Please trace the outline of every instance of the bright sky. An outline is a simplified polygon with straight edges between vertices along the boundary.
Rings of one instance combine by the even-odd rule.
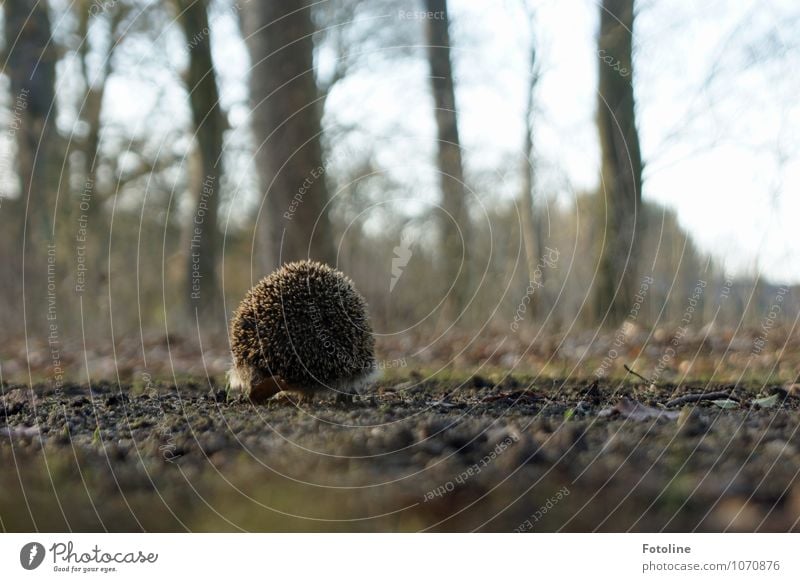
[[[794,224],[800,210],[800,76],[796,74],[800,60],[796,39],[800,36],[800,7],[796,2],[723,0],[698,3],[661,0],[642,0],[638,5],[635,50],[637,112],[645,169],[644,197],[676,209],[681,224],[690,231],[701,248],[722,259],[731,272],[751,272],[756,268],[775,281],[800,282],[800,241]],[[539,106],[537,149],[542,164],[557,176],[566,176],[574,191],[597,187],[599,157],[594,119],[597,66],[595,40],[598,18],[597,3],[590,0],[536,1],[543,76],[537,95]],[[459,93],[466,147],[499,149],[520,147],[520,120],[524,105],[525,29],[515,23],[524,22],[521,11],[486,11],[474,2],[453,2],[454,20],[458,18],[454,43],[458,46],[460,30],[480,40],[469,44],[474,50],[458,51],[459,73],[476,61],[486,73],[464,73],[477,87],[464,86]],[[560,196],[571,197],[570,189],[561,189]],[[493,158],[475,153],[489,164]],[[706,83],[713,70],[717,77]]]

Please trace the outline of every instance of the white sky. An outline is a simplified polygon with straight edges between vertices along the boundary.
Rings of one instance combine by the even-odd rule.
[[[680,1],[644,0],[639,3],[635,47],[637,113],[645,170],[644,197],[676,209],[681,224],[692,233],[700,248],[722,259],[731,272],[751,272],[757,268],[774,281],[800,282],[800,242],[794,224],[800,210],[800,101],[798,44],[787,44],[799,35],[797,2],[714,1],[699,3]],[[597,188],[599,156],[594,120],[597,61],[595,43],[599,9],[592,0],[536,1],[543,76],[537,95],[539,109],[536,151],[543,164],[565,174],[574,191]],[[470,83],[479,82],[481,87],[462,86],[459,94],[466,147],[502,149],[520,147],[526,38],[520,11],[485,11],[475,2],[454,2],[454,20],[458,18],[454,43],[458,46],[461,27],[481,34],[474,51],[460,50],[457,59],[459,73],[474,59],[486,65],[491,77],[479,72],[468,73]],[[754,50],[765,51],[774,61],[757,56],[755,66],[749,57]],[[711,85],[705,82],[715,68],[719,71]],[[504,32],[516,28],[517,34]]]

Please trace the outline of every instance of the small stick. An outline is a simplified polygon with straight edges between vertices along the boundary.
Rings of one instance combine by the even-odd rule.
[[[667,402],[665,406],[670,407],[682,404],[707,400],[713,400],[723,398],[734,400],[738,402],[739,398],[726,391],[715,391],[715,392],[688,394],[674,399]]]
[[[649,384],[654,384],[654,382],[647,378],[636,372],[626,364],[624,364],[624,366],[625,370]]]

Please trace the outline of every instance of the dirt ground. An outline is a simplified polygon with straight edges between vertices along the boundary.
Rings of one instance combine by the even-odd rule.
[[[779,386],[751,388],[685,383],[680,386],[529,379],[519,376],[429,376],[412,372],[380,383],[372,394],[348,405],[325,400],[298,405],[286,399],[261,405],[228,397],[220,384],[204,382],[167,383],[66,385],[57,391],[48,386],[2,385],[0,424],[0,529],[7,531],[423,531],[800,531],[800,399]],[[697,394],[722,392],[705,400]]]

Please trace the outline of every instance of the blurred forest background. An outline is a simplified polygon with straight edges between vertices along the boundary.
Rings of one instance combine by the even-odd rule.
[[[730,249],[697,243],[703,232],[685,225],[731,220],[737,206],[791,197],[784,176],[797,171],[797,78],[800,8],[794,2],[710,2],[702,14],[669,0],[561,1],[569,19],[552,19],[555,2],[508,0],[486,3],[439,0],[3,0],[0,91],[0,243],[2,250],[0,356],[2,380],[28,381],[32,377],[129,379],[146,372],[220,375],[228,363],[226,325],[247,288],[282,262],[308,257],[326,261],[350,275],[369,302],[381,357],[386,367],[457,365],[518,367],[555,374],[616,374],[629,362],[646,374],[712,376],[725,368],[795,378],[799,288],[786,271],[762,272],[758,260],[732,261]],[[710,211],[696,192],[696,220],[687,220],[652,186],[675,165],[733,145],[769,161],[774,171],[730,194]],[[562,74],[584,45],[564,49],[565,30],[585,38],[594,76]],[[591,97],[592,113],[558,125],[550,102],[571,102],[577,93]],[[696,172],[723,189],[744,159],[732,156]],[[691,67],[700,82],[674,96],[663,87],[681,76]],[[742,111],[764,115],[757,132],[743,125]],[[745,246],[757,224],[737,222]],[[674,180],[675,199],[697,188]],[[772,238],[761,256],[780,252]],[[658,132],[646,120],[664,121]]]

